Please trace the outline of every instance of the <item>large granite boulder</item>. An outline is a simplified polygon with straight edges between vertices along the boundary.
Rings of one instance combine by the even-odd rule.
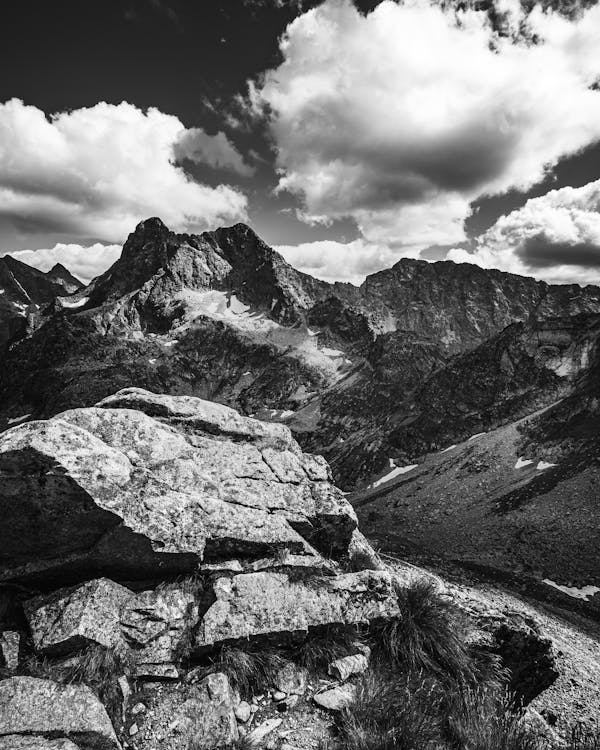
[[[303,454],[286,427],[243,417],[227,407],[190,397],[159,396],[139,389],[127,389],[93,407],[68,411],[48,420],[23,424],[0,435],[0,511],[4,520],[0,532],[0,581],[75,581],[105,575],[117,580],[156,579],[194,572],[202,560],[209,562],[236,557],[255,558],[285,550],[297,555],[315,555],[315,549],[329,556],[345,555],[356,524],[356,516],[341,492],[331,484],[328,466],[322,458]]]
[[[120,745],[105,709],[89,687],[81,685],[60,685],[52,681],[28,677],[15,677],[0,681],[0,739],[15,735],[21,736],[72,740],[80,750],[120,750]],[[35,747],[35,745],[25,745],[22,747]]]
[[[106,578],[102,578],[25,601],[24,607],[37,653],[49,656],[73,654],[90,645],[99,645],[125,655],[134,675],[140,677],[175,678],[179,676],[177,665],[189,650],[190,634],[199,621],[198,595],[190,586],[172,584],[137,593]]]
[[[0,750],[80,750],[80,748],[68,739],[47,739],[43,737],[28,736],[22,735],[7,735],[0,738]]]
[[[289,634],[303,633],[323,625],[354,625],[401,616],[391,574],[385,571],[366,570],[358,573],[349,573],[337,576],[298,580],[281,573],[262,572],[238,575],[232,578],[219,578],[214,585],[216,600],[203,617],[196,633],[196,649],[201,650],[211,648],[220,643],[245,639],[255,636],[270,636],[278,640]]]
[[[105,578],[88,582],[77,587],[59,590],[49,595],[42,595],[28,601],[23,605],[27,616],[35,649],[40,653],[51,655],[67,654],[93,644],[97,644],[109,648],[118,648],[124,645],[120,624],[121,611],[125,605],[134,595],[129,589]]]

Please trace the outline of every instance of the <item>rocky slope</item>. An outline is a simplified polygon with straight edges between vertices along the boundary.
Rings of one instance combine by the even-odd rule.
[[[359,531],[354,510],[333,483],[325,460],[302,452],[287,427],[242,416],[226,406],[186,396],[169,396],[130,387],[90,406],[13,427],[0,435],[0,749],[5,750],[150,750],[156,747],[178,750],[234,747],[241,738],[250,746],[317,748],[334,731],[332,718],[342,705],[352,705],[356,677],[367,669],[371,656],[365,640],[386,622],[402,622],[400,591],[429,574],[398,562],[386,568]],[[565,726],[574,719],[577,701],[585,699],[590,713],[598,700],[589,690],[597,664],[580,687],[574,680],[583,674],[562,663],[565,626],[531,609],[525,613],[464,590],[438,583],[441,592],[458,602],[471,623],[465,626],[474,648],[499,660],[511,676],[511,684],[548,732],[553,732],[537,710],[551,714],[569,683],[569,698],[562,705]],[[239,652],[270,666],[250,692],[239,681],[244,670]],[[580,650],[590,660],[598,657],[584,636]],[[324,667],[311,665],[310,654],[325,658]]]
[[[0,369],[0,428],[22,418],[48,417],[64,409],[90,404],[123,387],[137,386],[160,392],[194,395],[228,404],[248,414],[288,424],[306,449],[326,455],[339,482],[347,489],[386,466],[390,456],[400,460],[409,456],[402,433],[428,398],[441,400],[447,375],[463,366],[454,359],[492,339],[513,323],[544,326],[546,321],[575,316],[600,312],[600,290],[594,287],[556,286],[471,265],[402,260],[392,268],[369,277],[360,288],[347,284],[328,284],[296,271],[243,224],[194,236],[171,233],[157,218],[142,222],[126,241],[121,258],[107,272],[67,300],[59,301],[42,328],[13,346]],[[571,375],[535,365],[531,375],[520,356],[517,373],[506,382],[501,395],[494,386],[484,388],[490,398],[499,394],[504,404],[481,418],[491,423],[506,420],[526,408],[522,382],[532,375],[538,406],[570,388]],[[482,401],[465,408],[483,409]],[[544,378],[554,384],[548,390]]]
[[[44,307],[53,302],[60,296],[70,294],[82,288],[83,284],[76,279],[60,264],[55,265],[49,272],[44,273],[7,255],[0,259],[0,353],[3,354],[10,343],[21,338],[31,330]]]

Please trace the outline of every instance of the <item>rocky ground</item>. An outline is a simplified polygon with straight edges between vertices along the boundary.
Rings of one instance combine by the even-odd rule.
[[[540,582],[546,579],[570,587],[596,586],[600,580],[600,570],[596,553],[600,530],[597,514],[597,490],[600,480],[600,467],[594,451],[563,456],[559,459],[543,445],[528,447],[524,438],[528,420],[520,421],[471,438],[416,460],[413,468],[394,477],[390,468],[381,479],[392,478],[355,495],[354,502],[363,529],[386,551],[406,554],[423,553],[530,577]]]
[[[500,659],[515,689],[545,734],[556,739],[576,722],[589,722],[598,711],[600,666],[596,624],[525,600],[494,586],[448,580],[395,559],[384,564],[359,531],[352,507],[331,482],[329,468],[321,458],[302,453],[286,427],[244,417],[227,407],[189,397],[160,396],[132,387],[96,405],[14,427],[0,436],[0,489],[3,523],[0,532],[0,748],[32,750],[115,750],[119,748],[185,750],[233,746],[242,739],[249,746],[283,750],[320,748],[324,739],[335,741],[339,711],[353,704],[357,677],[370,667],[377,628],[405,617],[400,592],[425,579],[462,611],[472,646]]]

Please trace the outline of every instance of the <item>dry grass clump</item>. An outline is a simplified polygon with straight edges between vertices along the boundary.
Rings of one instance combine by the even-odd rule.
[[[263,692],[272,686],[278,672],[285,665],[285,660],[280,653],[274,650],[246,650],[234,647],[224,646],[219,651],[207,672],[220,672],[225,674],[233,688],[237,689],[244,699]]]
[[[296,649],[294,656],[297,662],[303,667],[312,672],[326,672],[329,664],[337,659],[357,652],[360,638],[356,630],[330,626],[317,635],[312,635],[308,638]]]
[[[406,672],[417,673],[421,671],[461,684],[472,684],[477,682],[484,667],[493,672],[493,665],[482,663],[481,658],[475,656],[465,641],[466,628],[463,617],[455,605],[437,592],[435,587],[430,581],[418,581],[405,588],[398,587],[397,594],[402,615],[399,619],[389,621],[378,630],[374,648],[376,654]]]

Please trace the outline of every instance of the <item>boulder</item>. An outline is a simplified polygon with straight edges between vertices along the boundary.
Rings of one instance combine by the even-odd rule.
[[[121,613],[120,627],[126,644],[131,648],[134,665],[135,677],[148,677],[177,678],[179,674],[177,663],[187,656],[187,652],[191,644],[191,632],[198,622],[198,605],[195,592],[174,584],[151,591],[145,591],[130,600]]]
[[[307,686],[308,676],[307,670],[299,666],[294,661],[286,661],[284,665],[278,670],[274,680],[274,686],[287,695],[304,695]]]
[[[0,666],[10,671],[15,671],[19,664],[19,660],[21,644],[21,634],[17,631],[6,630],[0,633]]]
[[[210,750],[232,746],[238,740],[238,728],[234,708],[233,696],[227,677],[219,672],[210,675],[192,689],[192,693],[181,706],[174,719],[179,732],[189,740],[189,745],[200,750]]]
[[[161,396],[137,389],[127,389],[91,408],[74,409],[47,420],[25,423],[0,434],[0,511],[2,515],[0,581],[45,582],[57,580],[72,583],[101,575],[118,580],[160,580],[194,572],[202,561],[212,564],[232,558],[260,558],[279,550],[318,560],[319,552],[329,557],[345,555],[357,522],[352,507],[331,483],[328,466],[322,458],[303,454],[286,426],[265,423],[242,416],[227,407],[190,397]]]
[[[121,609],[135,596],[130,590],[106,578],[101,578],[73,588],[61,589],[49,595],[42,595],[26,602],[24,608],[30,627],[35,648],[40,653],[55,655],[65,654],[79,650],[93,644],[98,644],[108,648],[119,648],[124,645],[120,624]]]
[[[273,636],[277,639],[324,625],[351,625],[401,616],[390,574],[384,571],[370,571],[297,581],[285,574],[264,572],[253,573],[218,579],[214,585],[215,601],[205,614],[196,632],[196,649],[204,650],[222,642],[239,640],[254,636]]]
[[[329,666],[328,671],[330,675],[339,680],[344,681],[354,674],[359,674],[367,670],[369,663],[368,655],[361,653],[336,659]]]
[[[332,711],[340,711],[350,706],[353,702],[355,698],[356,689],[354,685],[347,685],[339,686],[314,695],[313,699],[316,704],[322,708]]]
[[[80,750],[80,748],[68,739],[47,739],[43,737],[16,735],[8,735],[0,738],[0,750]]]
[[[42,595],[26,602],[24,607],[29,623],[35,648],[40,653],[52,655],[68,654],[95,643],[105,647],[129,652],[129,659],[136,677],[178,678],[179,673],[176,665],[186,654],[191,631],[197,623],[199,615],[196,593],[193,586],[170,584],[137,593],[103,577],[74,587],[59,590],[49,595]]]
[[[89,687],[81,685],[60,685],[51,681],[29,677],[14,677],[0,681],[0,738],[10,735],[18,735],[46,737],[70,739],[82,750],[120,750],[120,746],[109,718],[105,709]]]

